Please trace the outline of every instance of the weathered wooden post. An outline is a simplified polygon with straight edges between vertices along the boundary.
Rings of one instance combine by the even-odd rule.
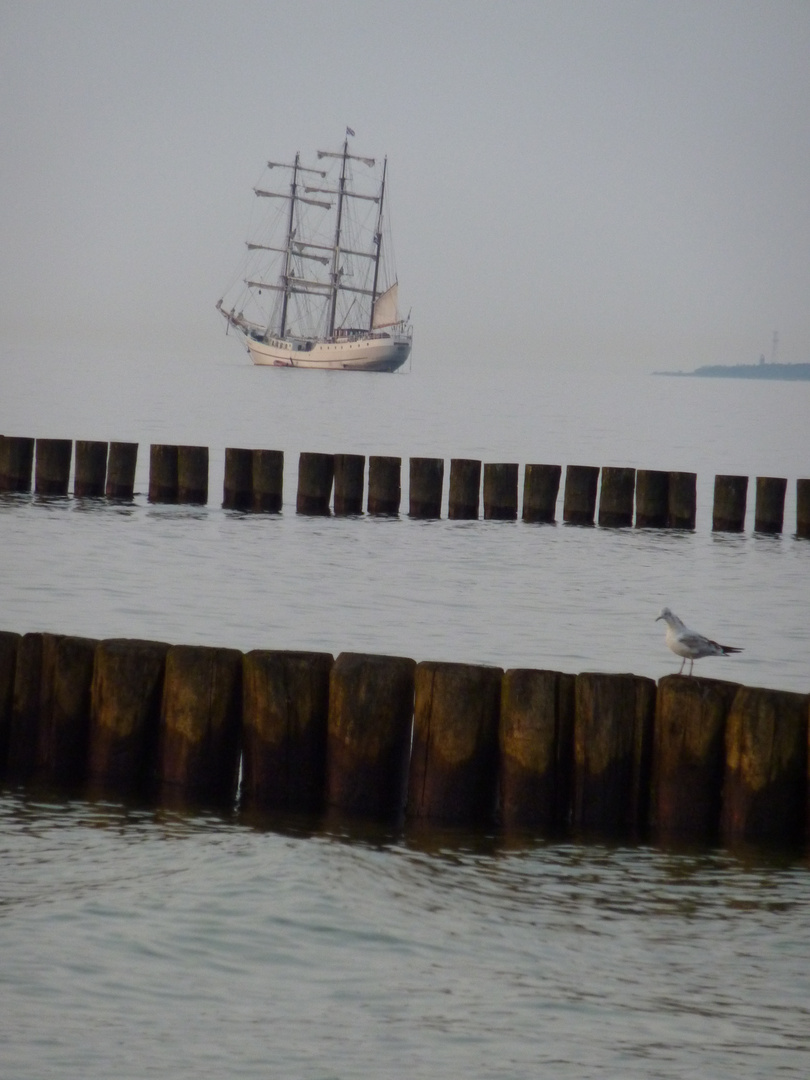
[[[479,509],[481,478],[481,461],[469,459],[451,459],[450,470],[448,518],[459,520],[478,519]]]
[[[92,685],[90,739],[88,758],[88,777],[93,784],[127,791],[143,789],[154,775],[166,654],[171,646],[165,643],[132,639],[111,639],[100,642],[96,650]]]
[[[569,465],[566,469],[563,518],[566,523],[582,525],[593,525],[595,515],[598,479],[600,471],[598,467]]]
[[[713,531],[741,532],[744,527],[748,481],[748,476],[715,475],[713,515]]]
[[[329,454],[302,452],[299,458],[299,466],[297,500],[297,512],[302,514],[317,515],[328,515],[334,472],[334,456]]]
[[[74,497],[98,498],[104,496],[107,467],[108,444],[102,441],[76,440],[75,452]]]
[[[17,646],[11,714],[8,732],[8,744],[6,774],[9,779],[18,782],[25,782],[35,776],[41,719],[44,706],[44,693],[47,681],[45,670],[45,644],[53,635],[38,633],[26,633],[19,641]]]
[[[787,484],[787,478],[761,477],[756,477],[755,531],[760,532],[777,534],[783,532],[784,508]]]
[[[629,674],[582,673],[576,677],[575,692],[574,783],[573,825],[579,829],[606,832],[630,832],[637,835],[646,827],[648,813],[653,723],[656,686],[653,680]]]
[[[604,466],[602,470],[598,522],[601,527],[621,527],[632,526],[635,488],[635,469],[631,468]]]
[[[407,658],[367,654],[341,653],[331,668],[327,752],[327,803],[332,809],[346,814],[364,816],[391,823],[400,822],[404,809],[413,709],[415,661]]]
[[[455,663],[423,662],[417,665],[415,675],[414,729],[408,788],[407,815],[409,819],[434,820],[468,824],[491,822],[494,816],[498,762],[498,732],[502,668]]]
[[[362,514],[364,486],[365,464],[365,456],[353,454],[336,454],[334,458],[334,497],[333,501],[334,513],[341,516]]]
[[[208,500],[209,450],[204,446],[188,446],[182,445],[177,447],[178,493],[178,502],[205,505]]]
[[[21,636],[16,633],[0,630],[0,779],[4,778],[6,774],[14,692],[16,662]]]
[[[485,463],[483,483],[484,518],[488,520],[516,520],[518,509],[518,463]]]
[[[107,498],[128,501],[133,500],[138,447],[138,443],[124,442],[110,442],[107,469],[106,487],[105,491]]]
[[[409,516],[415,518],[437,519],[441,517],[441,509],[443,488],[444,460],[440,458],[418,458],[411,457],[409,467]]]
[[[30,492],[33,464],[35,439],[26,437],[0,436],[0,492]]]
[[[674,529],[694,530],[696,521],[696,490],[697,478],[695,473],[689,472],[669,472],[667,527]]]
[[[653,751],[652,794],[650,812],[651,825],[659,837],[685,836],[709,840],[718,836],[725,755],[726,720],[739,684],[710,679],[669,675],[658,681]]]
[[[283,451],[256,449],[252,451],[252,510],[259,512],[277,513],[281,511],[283,502],[283,478],[284,456]]]
[[[36,776],[53,783],[75,786],[82,784],[86,776],[91,704],[91,690],[95,653],[98,643],[95,639],[70,636],[45,635],[43,643],[42,687],[36,766]]]
[[[242,448],[226,448],[225,457],[222,508],[243,511],[252,509],[254,496],[253,491],[254,459],[254,450]]]
[[[245,654],[243,666],[244,680],[242,794],[245,804],[252,807],[281,809],[306,813],[317,813],[323,809],[326,793],[326,757],[330,674],[334,659],[329,653],[255,650]]]
[[[500,805],[502,822],[505,828],[538,827],[550,831],[562,828],[568,823],[573,762],[574,701],[575,676],[553,671],[528,669],[509,669],[503,676],[499,733],[500,759]]]
[[[798,479],[796,487],[797,525],[796,536],[803,538],[810,538],[810,479]]]
[[[807,811],[808,695],[742,686],[737,691],[728,717],[726,735],[726,765],[721,822],[722,839],[727,843],[770,840],[786,844],[796,843],[804,834]]]
[[[164,503],[173,504],[178,502],[178,447],[174,445],[150,444],[150,466],[148,500],[152,503]]]
[[[226,804],[235,802],[239,764],[239,740],[241,721],[242,655],[237,649],[178,645],[170,648],[166,654],[161,714],[157,775],[164,796],[210,800]]]
[[[401,458],[389,456],[369,456],[368,496],[367,505],[368,513],[378,515],[395,515],[399,513],[401,497]]]
[[[669,515],[669,485],[670,473],[658,470],[638,470],[636,477],[636,510],[635,527],[640,528],[663,528],[667,526]]]
[[[35,481],[35,494],[49,496],[67,496],[72,453],[72,441],[68,439],[36,439]]]
[[[526,464],[524,472],[523,507],[522,516],[524,521],[534,523],[554,523],[556,515],[556,507],[562,470],[560,465],[534,464]]]

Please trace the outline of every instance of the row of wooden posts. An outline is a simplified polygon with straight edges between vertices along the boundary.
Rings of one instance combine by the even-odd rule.
[[[808,794],[808,695],[747,687],[719,680],[670,675],[659,681],[629,674],[579,674],[438,662],[372,654],[299,652],[184,646],[134,639],[93,640],[50,633],[0,633],[0,777],[11,783],[41,782],[122,794],[151,793],[170,800],[236,805],[240,772],[242,806],[361,817],[397,826],[404,820],[541,831],[795,843],[810,837]]]
[[[696,517],[696,473],[569,465],[565,474],[563,521],[578,524],[617,527],[634,525],[641,527],[694,529]],[[363,455],[302,452],[299,459],[296,511],[306,514],[330,514],[347,515],[363,513],[366,459]],[[0,437],[0,491],[30,491],[36,445],[35,492],[42,495],[68,495],[73,445],[70,440]],[[226,448],[222,507],[244,511],[279,512],[282,507],[284,456],[281,450]],[[149,501],[156,503],[208,503],[209,452],[207,447],[153,444],[150,448]],[[76,441],[74,496],[133,499],[138,443]],[[444,459],[413,457],[409,459],[409,516],[419,518],[441,517],[444,476]],[[554,522],[562,472],[559,465],[527,464],[524,471],[522,518],[528,522]],[[486,462],[483,466],[483,510],[485,519],[517,520],[518,514],[518,464]],[[366,509],[369,514],[395,515],[401,511],[401,457],[369,456]],[[482,461],[453,458],[450,463],[448,518],[477,520],[480,509]],[[714,487],[713,530],[742,531],[744,527],[749,477],[717,474]],[[786,478],[756,477],[755,531],[779,534],[783,530]],[[810,538],[810,479],[796,480],[796,535]]]

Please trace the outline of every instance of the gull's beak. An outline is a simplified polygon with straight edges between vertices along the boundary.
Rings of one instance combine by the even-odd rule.
[[[658,615],[654,621],[660,621],[663,617],[662,615]]]

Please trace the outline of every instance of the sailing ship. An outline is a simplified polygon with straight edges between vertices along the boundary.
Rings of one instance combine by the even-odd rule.
[[[348,128],[340,151],[317,150],[317,165],[302,165],[300,152],[291,163],[267,162],[268,171],[283,178],[280,185],[261,184],[253,189],[266,210],[247,244],[248,258],[232,302],[224,297],[215,305],[243,341],[255,365],[361,371],[395,371],[407,361],[413,344],[410,317],[401,318],[398,309],[398,285],[393,265],[393,251],[386,215],[387,157],[379,165],[375,159],[350,152],[349,139],[355,133]]]

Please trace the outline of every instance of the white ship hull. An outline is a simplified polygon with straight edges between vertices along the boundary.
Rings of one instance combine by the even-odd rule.
[[[392,372],[400,368],[407,360],[411,350],[411,337],[379,335],[341,341],[327,342],[314,341],[301,342],[279,339],[263,342],[247,337],[246,344],[254,365],[292,367],[329,370],[378,371]]]

